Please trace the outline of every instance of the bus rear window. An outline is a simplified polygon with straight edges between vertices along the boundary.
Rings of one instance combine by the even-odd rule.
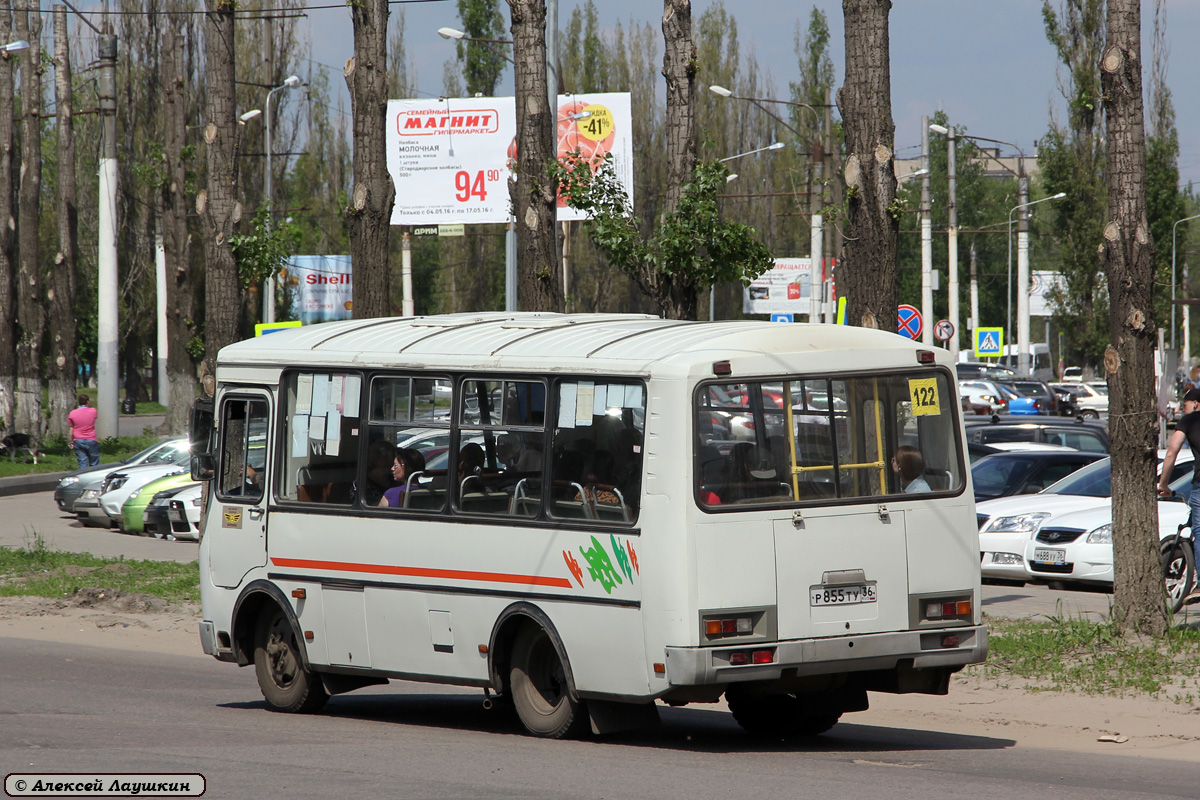
[[[955,407],[957,395],[945,373],[927,371],[919,373],[845,378],[803,377],[747,383],[714,383],[701,386],[696,397],[696,465],[697,497],[703,506],[786,504],[919,493],[958,492],[964,485]]]

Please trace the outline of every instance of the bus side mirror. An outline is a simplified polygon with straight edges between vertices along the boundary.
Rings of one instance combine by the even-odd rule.
[[[208,481],[212,480],[215,474],[214,458],[208,453],[200,455],[192,455],[190,462],[190,470],[191,478],[196,481]]]
[[[214,405],[211,398],[197,398],[194,403],[191,412],[189,423],[189,439],[191,452],[195,455],[207,455],[211,453],[211,447],[214,418]]]

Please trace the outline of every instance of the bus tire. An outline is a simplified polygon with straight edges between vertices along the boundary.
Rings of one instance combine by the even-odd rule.
[[[1172,613],[1178,613],[1183,605],[1183,600],[1189,593],[1196,578],[1196,568],[1192,541],[1178,536],[1173,536],[1164,540],[1161,546],[1161,554],[1164,577],[1164,587],[1166,592],[1168,605]]]
[[[794,693],[774,694],[753,694],[734,691],[725,693],[727,704],[735,720],[749,735],[767,737],[807,737],[819,735],[829,730],[839,721],[842,712],[828,711],[814,714],[806,713],[804,701]]]
[[[524,624],[513,641],[509,680],[509,693],[520,720],[529,733],[539,737],[555,739],[566,738],[577,738],[586,732],[589,722],[584,702],[572,696],[563,663],[550,637],[542,627],[534,624]]]
[[[259,616],[256,629],[254,655],[255,671],[260,690],[270,710],[289,713],[314,713],[324,706],[329,696],[318,676],[304,666],[297,642],[295,631],[287,617],[277,606],[269,604]]]

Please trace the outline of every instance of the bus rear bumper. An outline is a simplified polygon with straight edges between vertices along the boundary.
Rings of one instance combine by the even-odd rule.
[[[743,644],[718,647],[666,647],[666,677],[672,686],[688,686],[724,684],[746,681],[762,681],[853,672],[897,670],[939,670],[952,672],[968,664],[984,662],[988,649],[988,631],[983,625],[857,635],[831,638]],[[768,651],[772,660],[767,663],[754,663],[756,653],[761,660],[763,651]],[[738,663],[744,657],[748,663]]]

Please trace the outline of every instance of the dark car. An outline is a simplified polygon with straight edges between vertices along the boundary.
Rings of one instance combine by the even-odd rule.
[[[1062,445],[1086,452],[1096,452],[1105,454],[1109,452],[1109,438],[1107,429],[1103,424],[1096,422],[1073,421],[1052,417],[1007,417],[993,416],[990,421],[965,421],[964,426],[967,440],[987,444],[1010,442],[1032,442]]]
[[[1060,415],[1059,397],[1055,390],[1043,381],[1023,378],[1006,380],[1002,382],[1023,396],[1033,398],[1037,403],[1041,414]]]
[[[986,379],[1006,381],[1018,378],[1017,373],[1007,367],[981,362],[960,362],[955,365],[958,380],[977,379]]]
[[[977,461],[971,467],[976,502],[1012,495],[1036,493],[1087,464],[1105,457],[1102,453],[1076,451],[1072,452],[1015,451],[995,453]]]
[[[973,464],[983,458],[1002,451],[989,445],[982,444],[977,442],[967,441],[967,448],[970,463]]]

